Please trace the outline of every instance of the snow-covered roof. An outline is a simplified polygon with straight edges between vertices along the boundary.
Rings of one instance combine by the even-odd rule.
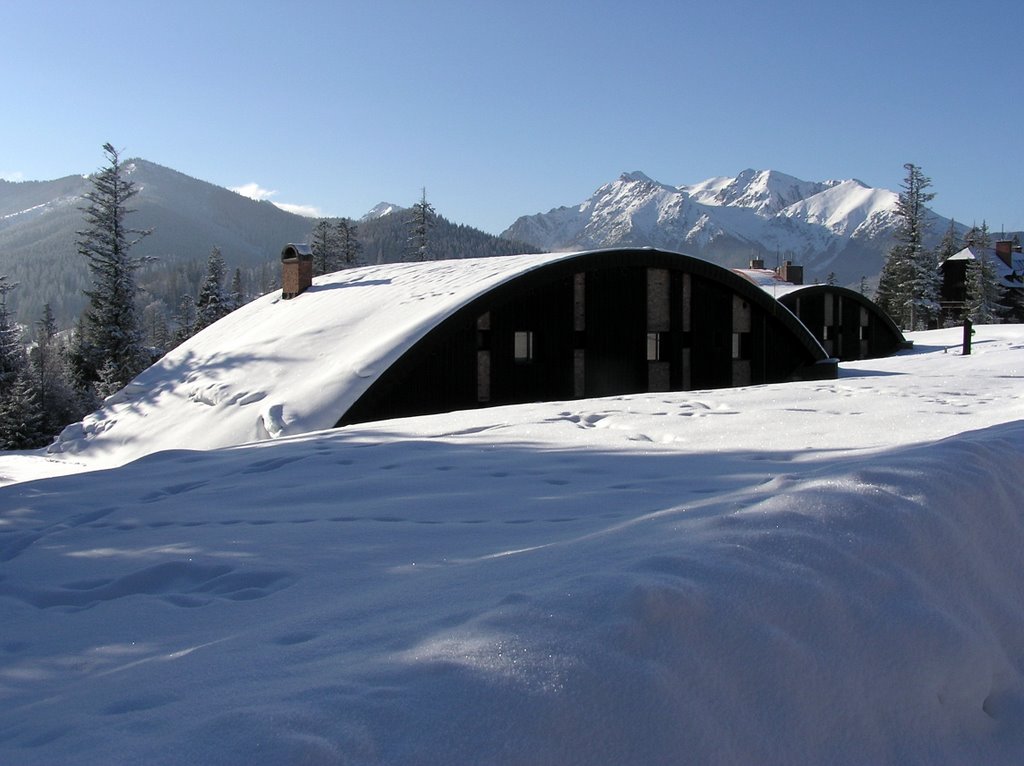
[[[255,300],[207,328],[172,351],[80,423],[70,425],[50,449],[54,452],[78,452],[91,442],[93,453],[102,442],[121,452],[139,441],[140,454],[181,447],[206,449],[330,428],[381,373],[440,321],[486,291],[542,265],[572,257],[575,252],[366,266],[314,278],[313,286],[297,298],[283,301],[279,290]]]
[[[51,453],[110,453],[112,464],[162,450],[218,448],[332,428],[385,372],[437,326],[495,289],[535,271],[576,258],[594,259],[625,252],[608,250],[375,265],[345,270],[315,278],[311,287],[296,298],[284,301],[280,290],[264,296],[230,314],[177,347],[79,423],[68,426],[49,449]],[[805,347],[812,363],[832,362],[808,330],[782,305],[765,298],[766,307]],[[714,264],[677,253],[641,248],[635,250],[657,259],[684,260],[689,268],[707,270],[755,300],[761,296],[741,278]]]
[[[776,298],[804,287],[803,285],[796,285],[783,279],[776,271],[768,269],[751,269],[734,269],[734,272],[761,288],[766,292]]]

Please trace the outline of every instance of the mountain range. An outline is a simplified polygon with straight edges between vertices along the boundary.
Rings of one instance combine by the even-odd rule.
[[[784,259],[803,265],[807,281],[823,281],[830,276],[851,287],[876,280],[895,231],[897,193],[854,180],[804,181],[774,170],[746,170],[733,177],[716,177],[691,185],[670,186],[638,172],[626,173],[601,187],[581,203],[519,218],[498,237],[439,217],[431,238],[436,256],[453,258],[622,246],[653,246],[684,252],[730,267],[741,267],[758,257],[771,266]],[[128,225],[153,231],[134,251],[158,259],[146,269],[144,288],[172,308],[183,293],[197,290],[211,247],[219,247],[230,269],[244,269],[255,294],[270,288],[283,243],[308,241],[315,221],[142,159],[126,160],[124,168],[139,189]],[[0,182],[0,273],[21,284],[12,299],[16,318],[25,324],[37,320],[44,303],[49,303],[61,325],[69,326],[83,309],[89,274],[75,247],[76,231],[82,228],[82,195],[91,188],[88,176],[72,175],[52,181]],[[402,258],[408,239],[408,208],[382,202],[357,221],[365,260],[384,263]],[[929,212],[931,234],[936,243],[951,222]]]
[[[776,171],[747,169],[734,177],[716,177],[691,185],[671,186],[658,182],[639,172],[626,173],[599,188],[583,203],[517,219],[503,234],[552,250],[618,246],[655,246],[699,256],[729,267],[743,267],[753,258],[761,258],[770,266],[783,259],[803,264],[808,280],[825,280],[831,273],[841,283],[858,284],[863,276],[870,281],[880,273],[886,251],[891,246],[897,221],[897,192],[870,187],[855,179],[808,182]],[[951,222],[929,211],[930,233],[937,242]]]

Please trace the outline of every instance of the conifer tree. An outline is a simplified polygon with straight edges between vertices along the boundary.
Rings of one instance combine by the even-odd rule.
[[[987,248],[976,247],[972,249],[976,257],[967,263],[965,279],[965,317],[975,323],[990,324],[999,321],[999,317],[1008,309],[1004,302],[1006,290],[1001,283],[991,256]]]
[[[50,306],[46,304],[41,318],[36,324],[36,343],[30,355],[30,365],[34,381],[41,418],[41,428],[48,438],[56,435],[64,426],[81,418],[91,410],[94,403],[91,399],[83,398],[75,388],[72,377],[67,345],[57,333],[57,327]]]
[[[965,233],[964,240],[964,246],[976,249],[982,249],[991,247],[991,237],[987,226],[987,222],[983,221],[981,226],[974,225]]]
[[[0,399],[12,389],[15,381],[26,365],[26,355],[24,346],[21,340],[21,330],[14,321],[13,314],[9,311],[8,302],[8,294],[17,287],[17,283],[10,283],[6,275],[0,275]]]
[[[178,345],[194,335],[197,331],[197,314],[195,302],[191,295],[186,293],[181,299],[177,314],[173,317],[177,327],[173,340],[174,345]]]
[[[231,311],[239,308],[246,303],[245,293],[242,284],[242,276],[240,268],[236,268],[232,280],[230,292],[230,297]]]
[[[171,335],[167,321],[168,309],[163,299],[156,299],[147,304],[142,310],[142,325],[145,342],[150,348],[154,356],[163,355],[171,346]]]
[[[320,219],[314,228],[310,242],[310,246],[313,256],[313,267],[314,275],[321,275],[335,271],[337,267],[338,258],[335,232],[326,219]]]
[[[206,327],[228,314],[232,310],[229,297],[226,293],[224,284],[226,272],[226,266],[219,248],[215,246],[209,255],[206,276],[200,289],[196,305],[196,330]]]
[[[0,397],[0,449],[7,450],[33,449],[45,445],[49,439],[43,429],[41,412],[27,367],[23,367],[4,396]]]
[[[957,253],[962,249],[959,236],[957,234],[955,221],[951,219],[950,224],[943,236],[936,251],[937,262],[940,264],[944,263],[948,258]]]
[[[424,186],[422,193],[421,200],[413,205],[411,211],[411,217],[408,223],[410,232],[408,240],[407,260],[418,261],[430,260],[432,256],[430,244],[430,230],[434,227],[436,214],[433,207],[427,200]]]
[[[127,206],[138,190],[126,174],[118,151],[109,142],[103,146],[108,163],[90,178],[92,188],[84,195],[88,205],[82,209],[87,227],[78,233],[77,250],[87,261],[93,289],[86,291],[89,301],[76,354],[78,373],[84,381],[98,381],[100,370],[106,369],[112,378],[107,383],[124,385],[149,364],[149,358],[143,343],[139,313],[136,306],[136,273],[145,260],[131,255],[131,248],[151,231],[128,228],[125,219],[131,211]]]
[[[57,331],[56,324],[50,304],[44,306],[43,315],[37,323],[36,343],[30,360],[36,376],[36,386],[39,409],[45,416],[52,402],[53,375],[57,365],[55,342]]]
[[[897,204],[896,213],[898,220],[894,246],[890,250],[880,278],[876,301],[903,329],[916,329],[925,327],[938,315],[939,275],[935,254],[927,249],[924,242],[927,231],[927,204],[935,195],[926,191],[932,183],[915,164],[908,163],[903,166],[907,172]]]
[[[349,268],[360,264],[362,246],[357,237],[357,226],[347,219],[342,217],[336,225],[336,235],[342,268]]]

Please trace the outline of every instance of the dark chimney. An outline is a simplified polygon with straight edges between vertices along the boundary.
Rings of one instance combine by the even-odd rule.
[[[995,251],[997,255],[1008,267],[1013,268],[1012,260],[1013,244],[1012,240],[1000,240],[995,243]]]
[[[783,262],[781,269],[780,277],[785,281],[795,285],[803,285],[803,267],[792,264],[789,260]]]
[[[755,270],[763,270],[765,267],[765,263],[763,259],[757,258],[752,258],[750,261],[750,269]]]
[[[289,299],[296,297],[312,285],[312,252],[309,244],[287,244],[281,253],[282,267],[282,298]]]

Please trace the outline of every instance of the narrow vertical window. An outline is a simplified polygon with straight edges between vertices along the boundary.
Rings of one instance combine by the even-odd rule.
[[[646,356],[648,361],[661,361],[661,333],[657,332],[647,332],[647,352]]]
[[[533,359],[533,331],[516,331],[514,334],[514,359],[518,362],[527,362]]]

